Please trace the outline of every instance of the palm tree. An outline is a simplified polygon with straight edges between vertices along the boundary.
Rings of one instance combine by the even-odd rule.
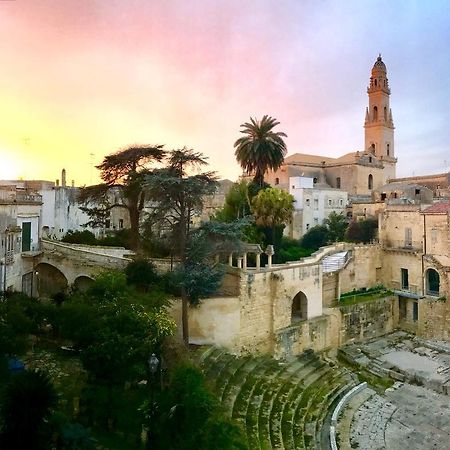
[[[250,123],[247,122],[241,125],[244,136],[240,138],[234,143],[236,159],[244,170],[248,173],[255,173],[254,182],[261,186],[264,184],[264,175],[269,169],[276,170],[281,166],[284,160],[287,150],[283,137],[288,137],[284,132],[274,132],[273,128],[280,123],[274,118],[265,114],[259,122],[257,119],[250,118]]]

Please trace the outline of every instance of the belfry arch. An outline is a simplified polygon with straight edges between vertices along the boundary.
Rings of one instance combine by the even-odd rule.
[[[305,294],[301,291],[294,296],[292,301],[291,310],[291,324],[302,320],[306,320],[308,316],[308,300]]]
[[[57,293],[61,293],[66,291],[68,286],[68,281],[64,274],[56,267],[50,264],[46,263],[38,263],[35,268],[36,281],[37,285],[36,286],[39,297],[51,297]]]

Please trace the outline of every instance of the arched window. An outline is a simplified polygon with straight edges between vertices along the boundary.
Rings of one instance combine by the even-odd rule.
[[[292,302],[291,313],[291,322],[293,323],[297,322],[301,320],[307,320],[307,311],[308,303],[306,295],[302,292],[299,292],[294,298]]]
[[[388,108],[384,107],[384,120],[387,121],[387,109]]]
[[[373,109],[373,121],[377,121],[378,119],[378,110],[377,106],[374,106]]]
[[[369,174],[368,179],[368,189],[371,190],[373,189],[373,178],[372,174]]]
[[[279,185],[279,178],[276,178],[275,181],[275,185]]]
[[[435,296],[439,296],[440,286],[440,277],[438,272],[434,269],[429,268],[426,272],[426,294],[428,295]]]

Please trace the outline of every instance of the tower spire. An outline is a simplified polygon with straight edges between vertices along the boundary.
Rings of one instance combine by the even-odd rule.
[[[374,151],[376,157],[382,160],[385,167],[385,180],[391,178],[395,178],[395,171],[396,159],[394,156],[394,126],[392,118],[392,113],[389,102],[391,93],[387,76],[387,69],[380,52],[372,68],[367,91],[369,99],[369,105],[366,109],[365,122],[364,126],[365,130],[365,151]]]

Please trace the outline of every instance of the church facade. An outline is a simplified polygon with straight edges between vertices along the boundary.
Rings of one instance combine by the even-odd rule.
[[[272,185],[289,191],[289,177],[312,177],[315,184],[326,184],[330,187],[348,192],[350,199],[370,196],[373,190],[379,188],[395,177],[397,160],[395,156],[394,143],[394,127],[392,113],[390,106],[390,89],[388,81],[386,66],[380,55],[373,66],[367,90],[369,103],[366,109],[364,128],[365,132],[365,146],[363,151],[351,152],[337,158],[315,155],[296,153],[285,158],[284,164],[276,171],[269,172],[266,176],[266,181]]]

